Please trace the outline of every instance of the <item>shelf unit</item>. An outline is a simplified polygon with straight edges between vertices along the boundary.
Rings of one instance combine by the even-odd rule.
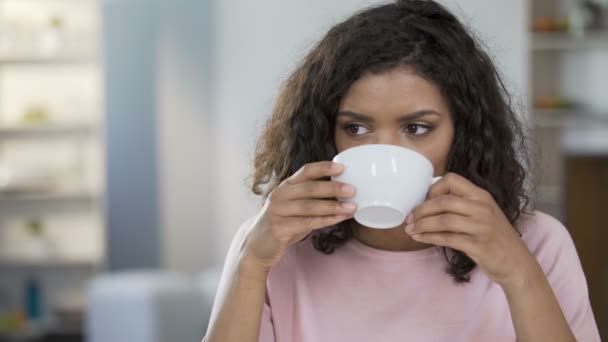
[[[104,238],[96,229],[103,229],[103,197],[101,171],[103,150],[100,119],[96,117],[100,103],[90,101],[90,93],[95,93],[94,100],[101,99],[99,43],[89,44],[98,40],[99,22],[99,9],[97,0],[76,1],[38,0],[34,1],[12,0],[0,0],[0,25],[7,19],[12,6],[12,14],[19,12],[25,22],[29,23],[48,15],[48,19],[60,13],[63,21],[63,38],[70,39],[69,31],[94,33],[89,39],[79,39],[85,48],[80,49],[79,43],[65,41],[52,53],[32,49],[31,41],[23,48],[3,49],[3,34],[11,32],[0,26],[0,89],[0,161],[19,154],[14,146],[27,146],[22,150],[27,153],[37,149],[44,158],[32,165],[45,167],[44,161],[57,155],[57,164],[71,160],[60,175],[65,178],[47,189],[20,191],[0,191],[0,243],[12,243],[3,239],[22,236],[14,234],[23,219],[42,218],[59,250],[44,260],[18,255],[0,255],[0,290],[3,296],[9,298],[13,309],[23,303],[24,279],[33,277],[38,280],[43,294],[43,315],[40,329],[21,331],[22,340],[27,340],[56,328],[52,323],[54,319],[55,299],[67,293],[84,299],[87,280],[104,268]],[[49,119],[36,123],[21,123],[16,114],[34,106],[40,108],[42,103]],[[87,20],[94,18],[92,30],[74,30],[86,20],[77,16],[82,12]],[[23,71],[23,85],[16,86],[21,92],[14,91],[9,83],[19,78]],[[88,247],[78,247],[83,241],[85,246],[94,243],[100,252],[84,253]],[[31,7],[31,11],[14,10],[19,7]],[[22,156],[18,161],[27,160],[28,156]],[[70,184],[75,174],[79,179]],[[19,338],[19,333],[6,335]],[[61,248],[71,244],[67,252]],[[50,89],[47,94],[39,89]],[[53,77],[45,82],[43,77]],[[61,109],[67,105],[69,112]],[[27,32],[36,31],[28,27]],[[5,336],[0,330],[0,338]],[[35,82],[40,79],[42,85]],[[92,74],[96,79],[89,79]]]
[[[541,160],[536,162],[535,173],[540,180],[535,197],[536,206],[563,221],[565,221],[564,192],[555,190],[563,188],[564,180],[563,168],[565,164],[564,157],[569,153],[608,153],[608,145],[600,141],[589,141],[585,144],[577,142],[578,138],[576,135],[590,128],[605,130],[608,136],[608,110],[588,109],[584,102],[574,108],[551,110],[536,108],[531,104],[531,121],[535,143],[543,146],[543,151],[535,151]],[[567,85],[577,76],[572,67],[575,63],[582,63],[584,55],[608,49],[608,28],[598,30],[589,30],[580,37],[567,32],[530,32],[530,71],[531,93],[529,97],[532,103],[537,96],[556,95],[570,95],[572,86]],[[535,15],[560,17],[564,15],[561,11],[569,7],[567,2],[558,0],[539,0],[531,3],[531,23]]]
[[[48,192],[44,193],[40,192],[33,193],[9,194],[0,194],[0,216],[14,216],[26,217],[31,215],[38,216],[43,216],[57,214],[67,214],[86,211],[96,211],[100,206],[101,197],[99,194],[84,192]]]
[[[0,141],[9,139],[13,140],[20,139],[45,139],[54,138],[77,137],[90,137],[90,136],[99,134],[98,128],[92,125],[85,124],[67,125],[56,125],[49,124],[45,125],[27,125],[8,127],[0,127]]]
[[[586,276],[592,308],[603,340],[608,339],[608,296],[603,295],[608,288],[606,268],[605,240],[602,201],[598,194],[605,192],[606,183],[601,175],[603,171],[597,166],[608,157],[608,100],[604,85],[608,72],[608,22],[602,29],[588,30],[581,36],[562,32],[530,33],[530,89],[529,100],[533,100],[540,96],[561,96],[577,104],[569,109],[554,110],[538,109],[530,105],[534,142],[543,149],[534,153],[534,172],[539,181],[535,198],[536,208],[554,216],[566,225],[574,242]],[[576,2],[567,0],[534,0],[529,3],[531,7],[530,23],[538,16],[558,18],[566,16],[568,9]],[[604,12],[608,16],[608,7]]]
[[[35,56],[26,54],[22,55],[4,55],[0,54],[0,65],[59,65],[92,64],[98,63],[98,60],[94,54],[72,55],[67,54],[63,55],[47,56],[39,55],[41,56]]]
[[[49,213],[60,208],[75,210],[82,208],[89,210],[94,208],[98,209],[101,195],[84,189],[75,191],[18,193],[4,192],[0,191],[0,212],[6,214],[23,215],[28,212]],[[82,144],[85,139],[99,139],[99,129],[96,125],[87,123],[55,123],[51,122],[38,124],[0,125],[0,145],[10,142],[21,141],[36,142],[47,148],[46,143],[53,139],[59,140],[72,139],[75,145]],[[0,73],[6,68],[35,66],[40,68],[59,66],[63,67],[82,66],[99,66],[98,52],[96,48],[77,51],[71,48],[66,50],[59,49],[53,53],[29,53],[5,51],[0,51]],[[72,2],[82,5],[95,6],[98,1],[89,0]],[[28,3],[33,6],[39,6],[48,2],[36,0]],[[0,6],[15,3],[15,0],[0,0]],[[0,7],[0,24],[4,20],[3,16],[5,7]],[[3,94],[0,94],[0,104],[3,99]],[[44,210],[47,205],[49,210]],[[0,113],[1,117],[5,113]]]

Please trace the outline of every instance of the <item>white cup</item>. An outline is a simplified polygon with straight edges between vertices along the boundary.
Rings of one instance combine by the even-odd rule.
[[[431,185],[442,177],[433,177],[433,165],[426,157],[419,153],[399,146],[384,144],[367,144],[344,150],[333,158],[333,162],[344,164],[344,170],[342,174],[330,178],[335,181],[351,184],[356,187],[356,194],[349,198],[337,198],[342,202],[351,202],[357,204],[357,209],[354,215],[355,220],[364,226],[381,229],[391,228],[401,225],[414,208],[424,201]]]

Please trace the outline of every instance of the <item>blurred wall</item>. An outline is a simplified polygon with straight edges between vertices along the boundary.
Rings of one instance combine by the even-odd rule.
[[[158,267],[161,261],[160,242],[157,139],[156,73],[156,39],[157,14],[153,2],[136,0],[128,1],[107,0],[102,3],[103,30],[105,114],[106,164],[106,223],[107,263],[110,270],[146,267]]]
[[[213,181],[218,169],[214,167],[214,147],[215,119],[210,110],[212,94],[210,47],[212,19],[211,1],[186,0],[164,1],[132,0],[127,1],[105,0],[103,4],[105,56],[105,65],[107,160],[107,215],[108,265],[111,270],[129,268],[162,267],[189,272],[195,272],[214,263],[214,242],[212,238],[215,227]]]
[[[513,98],[516,109],[527,111],[529,84],[528,76],[529,40],[528,24],[529,20],[529,0],[513,0],[509,1],[489,0],[440,0],[467,24],[487,47],[486,51],[493,57]]]
[[[214,165],[216,146],[216,118],[211,110],[211,102],[213,91],[211,51],[212,23],[212,5],[211,1],[189,0],[159,1],[159,14],[156,52],[158,76],[156,87],[158,99],[158,146],[162,219],[161,236],[164,266],[172,269],[194,272],[213,264],[215,249],[214,233],[215,229],[215,176],[218,170]]]

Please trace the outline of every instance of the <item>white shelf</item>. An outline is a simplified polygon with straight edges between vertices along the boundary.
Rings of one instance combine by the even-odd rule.
[[[92,269],[100,266],[101,262],[94,260],[55,258],[41,260],[20,258],[4,257],[0,257],[0,270],[7,269],[72,269],[79,268]]]
[[[99,58],[94,54],[72,55],[39,56],[33,55],[16,55],[0,54],[0,65],[21,65],[38,64],[42,65],[47,64],[94,64],[99,62]]]
[[[98,196],[90,192],[81,191],[79,192],[51,192],[53,191],[45,192],[26,192],[18,193],[12,192],[4,193],[0,191],[0,202],[9,201],[47,201],[70,200],[76,199],[79,200],[89,200]]]
[[[33,125],[27,125],[8,127],[4,127],[0,126],[0,139],[47,138],[60,138],[68,136],[89,136],[97,133],[98,131],[97,127],[92,125],[58,125],[53,124],[37,125],[31,124]]]
[[[549,111],[535,110],[532,115],[535,126],[539,128],[550,128],[560,130],[561,150],[565,155],[578,155],[601,156],[608,155],[608,113],[604,114],[590,114],[585,112],[569,111]]]
[[[567,33],[556,32],[540,33],[532,33],[532,50],[536,52],[543,51],[554,51],[580,49],[603,48],[608,48],[608,30],[603,30],[605,31],[588,32],[582,37],[575,37]]]
[[[61,212],[76,212],[98,210],[100,209],[99,201],[100,195],[88,192],[55,193],[57,192],[40,193],[0,193],[0,217],[29,215],[35,213],[39,215],[50,214]]]
[[[534,109],[532,113],[532,118],[534,125],[540,128],[560,128],[583,127],[593,127],[604,126],[608,127],[608,113],[603,114],[599,113],[591,113],[580,110],[557,110],[553,111],[547,110]]]
[[[582,128],[576,128],[565,130],[563,133],[562,141],[564,153],[571,156],[608,156],[608,125],[601,126],[597,126]]]

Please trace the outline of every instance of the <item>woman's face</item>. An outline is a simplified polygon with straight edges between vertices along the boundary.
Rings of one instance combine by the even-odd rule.
[[[379,74],[366,73],[356,81],[352,85],[342,100],[336,117],[335,142],[338,153],[349,148],[366,144],[392,144],[414,150],[426,156],[433,164],[436,176],[445,174],[447,158],[454,137],[454,125],[446,102],[436,86],[416,74],[412,68],[399,67]]]

